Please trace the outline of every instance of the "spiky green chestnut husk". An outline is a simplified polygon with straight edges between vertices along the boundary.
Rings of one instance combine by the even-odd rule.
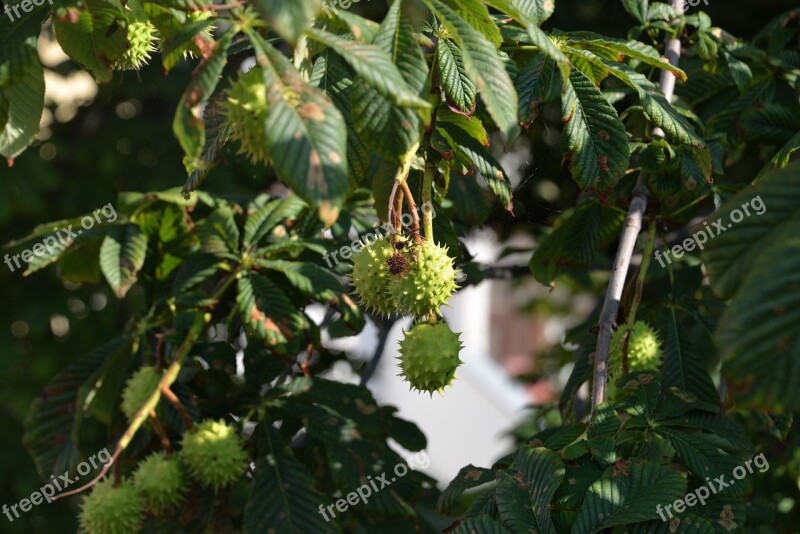
[[[133,476],[133,485],[142,499],[144,506],[155,514],[160,515],[177,505],[182,499],[182,493],[185,487],[183,472],[180,463],[175,457],[167,458],[161,453],[155,453],[140,462]]]
[[[161,373],[151,366],[146,366],[139,369],[127,382],[122,397],[122,402],[121,407],[129,422],[133,420],[136,414],[149,398],[156,389],[161,378]]]
[[[151,53],[155,52],[157,48],[154,43],[158,41],[158,32],[154,25],[148,21],[144,22],[139,21],[135,21],[128,24],[127,31],[127,38],[130,46],[114,65],[114,69],[119,70],[138,70],[143,66],[147,64],[151,57]]]
[[[355,292],[359,296],[364,307],[371,311],[386,315],[393,313],[395,308],[387,293],[387,285],[390,279],[387,262],[395,251],[388,237],[382,237],[369,246],[364,246],[360,252],[353,256],[353,271],[351,275],[351,279]]]
[[[628,371],[633,372],[653,370],[658,370],[661,364],[662,351],[659,346],[660,342],[657,332],[646,323],[642,321],[636,321],[631,331],[628,343]],[[609,358],[609,399],[614,397],[615,382],[623,375],[622,362],[622,356],[624,341],[623,336],[626,328],[621,327],[612,335],[611,352]]]
[[[89,534],[127,534],[141,531],[143,516],[143,505],[142,500],[134,487],[128,482],[124,482],[117,487],[113,487],[113,481],[110,477],[94,486],[91,493],[84,499],[79,519],[82,529]]]
[[[266,87],[259,67],[255,67],[240,75],[226,92],[226,98],[222,103],[223,114],[226,116],[231,138],[240,144],[239,154],[245,154],[252,163],[267,163],[269,159],[265,127],[268,108]]]
[[[455,375],[455,371],[462,362],[459,358],[459,353],[462,346],[458,334],[453,332],[445,322],[440,322],[436,324],[418,323],[413,326],[411,330],[405,333],[405,337],[400,343],[400,366],[404,379],[410,383],[412,389],[428,392],[440,391],[451,383]]]
[[[182,439],[182,448],[180,456],[195,478],[203,484],[216,490],[232,483],[242,476],[247,466],[247,455],[241,444],[240,440],[234,427],[222,421],[206,420],[195,427],[192,431],[185,433]]]
[[[391,277],[388,286],[388,291],[392,301],[399,313],[411,315],[417,317],[424,317],[434,314],[439,314],[440,306],[445,305],[457,288],[456,281],[456,271],[453,264],[453,260],[448,256],[446,247],[442,247],[429,240],[409,248],[406,253],[410,261],[410,265],[405,274]]]

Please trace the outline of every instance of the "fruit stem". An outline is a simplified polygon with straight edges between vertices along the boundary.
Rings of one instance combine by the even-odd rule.
[[[400,185],[404,194],[404,198],[410,212],[412,219],[411,231],[416,242],[419,243],[423,240],[420,234],[420,223],[416,205],[412,194],[407,182],[403,181]]]
[[[433,227],[432,223],[433,219],[432,192],[433,181],[435,169],[431,162],[426,162],[423,179],[422,190],[423,221],[425,238],[433,242],[434,238]]]

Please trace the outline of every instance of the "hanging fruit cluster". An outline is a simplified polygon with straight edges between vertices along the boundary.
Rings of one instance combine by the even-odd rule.
[[[416,321],[400,343],[400,366],[403,376],[414,389],[427,392],[440,391],[452,382],[457,367],[462,363],[458,356],[461,348],[460,336],[452,331],[441,316],[441,309],[457,289],[455,267],[447,248],[436,244],[433,239],[432,225],[426,221],[424,239],[419,233],[419,223],[410,189],[405,182],[396,182],[390,202],[389,218],[395,231],[366,246],[353,258],[352,284],[363,305],[372,312],[384,315],[396,314],[413,316]],[[394,207],[398,186],[402,187],[402,193],[409,206],[413,220],[410,237],[404,237],[398,233],[402,230],[401,215]]]
[[[136,469],[130,477],[117,482],[110,477],[95,485],[83,502],[80,517],[81,529],[89,534],[118,534],[141,531],[146,513],[161,518],[174,512],[177,505],[181,503],[189,483],[186,473],[202,485],[217,491],[242,477],[247,466],[247,454],[234,427],[222,421],[205,420],[183,434],[180,453],[173,455],[163,452],[155,452],[139,462]],[[122,410],[131,421],[159,384],[161,374],[152,367],[142,367],[127,383],[123,393]]]

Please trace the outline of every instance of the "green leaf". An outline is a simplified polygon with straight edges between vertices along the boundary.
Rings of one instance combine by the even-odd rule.
[[[273,427],[269,419],[265,418],[260,421],[256,431],[259,445],[259,456],[256,463],[254,486],[244,512],[244,533],[249,534],[263,533],[267,525],[281,525],[281,532],[301,534],[312,532],[339,532],[338,524],[325,521],[319,512],[318,505],[326,502],[326,497],[314,490],[314,477],[299,460],[295,458],[288,446],[284,443],[278,430]]]
[[[453,41],[442,38],[437,47],[437,67],[441,83],[449,103],[463,113],[470,115],[475,112],[476,102],[476,89],[474,84],[467,75],[461,51]]]
[[[562,98],[562,121],[565,125],[562,135],[562,151],[567,159],[573,177],[580,187],[585,190],[592,189],[606,191],[614,187],[628,167],[630,155],[626,131],[615,110],[603,96],[601,91],[581,72],[573,67]]]
[[[181,295],[191,290],[197,285],[203,282],[218,272],[222,265],[220,258],[211,254],[200,252],[195,252],[186,256],[180,267],[177,271],[174,278],[171,291],[173,295]]]
[[[144,264],[147,250],[147,236],[140,231],[139,227],[133,224],[127,224],[121,227],[113,228],[105,238],[101,247],[99,259],[101,269],[106,279],[118,298],[123,298],[136,281],[138,272]]]
[[[275,155],[273,163],[279,178],[292,188],[298,195],[317,209],[321,220],[328,228],[335,222],[350,187],[347,171],[347,129],[343,116],[325,93],[307,84],[286,58],[254,31],[248,29],[247,33],[255,48],[257,62],[261,67],[268,92],[269,112],[265,126],[270,153]]]
[[[676,387],[681,391],[689,393],[704,402],[715,404],[719,402],[719,396],[709,374],[704,367],[692,344],[689,334],[679,320],[675,308],[669,308],[669,318],[665,334],[664,369],[662,382],[665,387]]]
[[[78,435],[84,412],[79,392],[82,385],[94,375],[110,355],[116,353],[127,341],[123,338],[116,338],[86,354],[68,365],[51,379],[32,403],[24,422],[25,431],[22,438],[23,444],[30,454],[41,478],[48,481],[51,474],[62,474],[80,460],[81,454],[78,448]]]
[[[668,467],[654,463],[635,460],[621,460],[605,470],[599,479],[592,484],[587,492],[585,501],[581,507],[572,530],[576,534],[589,534],[609,527],[658,518],[656,507],[683,497],[686,490],[686,480],[676,471]]]
[[[784,169],[768,171],[754,186],[744,189],[728,200],[720,210],[710,216],[707,226],[697,226],[695,236],[703,230],[708,241],[704,246],[703,258],[708,269],[711,285],[716,294],[724,298],[731,298],[750,275],[756,275],[755,264],[760,263],[762,269],[771,267],[761,259],[770,253],[777,258],[784,249],[785,259],[777,263],[793,262],[795,251],[785,240],[800,223],[800,163],[793,163]],[[788,298],[793,293],[785,291],[777,302],[763,301],[774,307]],[[763,282],[769,284],[776,279],[766,279],[763,271],[759,278]],[[730,217],[734,211],[738,211],[735,217],[743,219],[735,224]],[[745,203],[750,214],[746,215],[744,209]],[[780,283],[787,284],[789,280],[784,279]]]
[[[528,126],[538,118],[540,106],[559,97],[560,93],[557,89],[561,84],[556,75],[555,62],[549,57],[544,54],[538,54],[521,69],[519,77],[515,81],[519,97],[519,119],[523,126]]]
[[[389,98],[396,106],[426,109],[430,108],[430,104],[418,96],[416,92],[408,85],[389,54],[383,49],[375,45],[370,45],[349,40],[319,29],[312,28],[309,32],[309,36],[337,52],[362,79],[382,95]]]
[[[236,302],[244,322],[255,334],[259,338],[265,340],[268,344],[273,346],[285,344],[288,340],[301,333],[309,326],[307,320],[297,311],[296,307],[276,283],[266,277],[249,272],[238,281]]]
[[[484,468],[476,467],[470,464],[460,469],[458,473],[442,492],[437,501],[437,511],[443,514],[452,515],[459,512],[463,509],[461,499],[462,495],[468,490],[475,488],[484,484],[495,482],[495,475],[493,470]]]
[[[517,130],[516,118],[518,106],[518,101],[515,89],[495,46],[454,11],[440,0],[425,0],[425,2],[459,45],[462,52],[464,64],[469,78],[475,81],[477,87],[491,117],[508,138],[512,138]]]
[[[572,48],[588,50],[605,59],[620,63],[626,57],[637,60],[647,65],[672,72],[676,77],[685,82],[687,78],[686,72],[673,65],[653,47],[635,40],[623,41],[591,32],[582,32],[570,32],[564,35],[565,42]]]
[[[73,21],[56,17],[54,21],[54,28],[57,39],[64,52],[88,71],[98,83],[107,83],[111,81],[113,74],[112,66],[125,52],[129,46],[126,29],[126,16],[118,3],[102,0],[87,0],[83,3],[84,9],[77,11],[78,19]]]
[[[593,199],[579,205],[574,211],[561,214],[556,223],[557,227],[541,240],[530,261],[529,266],[536,279],[542,284],[551,285],[561,267],[587,267],[593,264],[600,248],[607,244],[609,238],[603,236],[601,229],[608,235],[621,228],[625,215],[618,211],[601,206]]]
[[[554,0],[486,0],[486,3],[494,7],[500,11],[513,17],[524,24],[532,24],[538,27],[547,20],[552,14],[554,10],[555,4]]]
[[[639,22],[643,24],[649,20],[648,15],[648,0],[622,0],[623,8]]]
[[[668,511],[676,517],[669,519],[672,515],[668,515],[662,507],[661,512],[667,520],[664,521],[660,519],[626,526],[626,532],[632,534],[715,534],[717,531],[712,522],[708,519],[691,512],[685,512],[681,514],[674,514],[672,510]]]
[[[506,534],[510,532],[498,522],[487,515],[479,515],[481,516],[467,518],[459,521],[456,527],[448,530],[448,534]]]
[[[316,265],[306,262],[293,262],[282,260],[257,260],[256,264],[261,267],[278,271],[284,274],[292,286],[310,297],[322,302],[328,301],[336,298],[336,294],[344,291],[341,282],[330,272]]]
[[[26,149],[39,131],[39,125],[43,110],[45,89],[43,69],[36,52],[36,39],[38,32],[34,35],[24,36],[24,41],[3,43],[0,52],[0,98],[2,114],[5,118],[0,136],[0,153],[12,164],[14,159]],[[38,30],[38,24],[34,27]]]
[[[320,11],[323,4],[322,0],[295,0],[288,2],[284,0],[258,0],[254,3],[257,10],[261,13],[272,29],[292,44],[296,44],[299,38],[311,25],[314,18]]]
[[[784,145],[772,159],[771,163],[773,167],[780,167],[782,168],[787,166],[793,153],[800,150],[800,130],[798,133],[793,136],[786,145]],[[764,169],[766,170],[769,168],[769,164]]]
[[[347,157],[349,168],[350,182],[353,187],[364,179],[370,162],[369,152],[363,140],[359,137],[351,108],[351,95],[353,91],[354,75],[352,71],[340,56],[331,50],[328,49],[321,53],[314,66],[311,76],[311,83],[327,93],[343,116],[347,126]],[[413,114],[410,110],[403,110],[409,112]]]
[[[726,475],[724,480],[730,487],[719,489],[720,494],[734,496],[743,496],[748,492],[744,483],[736,483],[731,473],[740,464],[735,458],[721,451],[716,447],[702,439],[701,434],[690,434],[671,428],[659,426],[656,431],[665,438],[669,439],[683,463],[698,480],[705,481],[708,477],[715,479],[721,475]]]
[[[227,61],[227,51],[235,32],[231,30],[225,33],[214,44],[208,56],[204,57],[193,73],[192,78],[182,96],[173,120],[173,130],[185,153],[184,165],[189,173],[206,166],[203,159],[203,154],[206,143],[206,130],[202,115],[203,108],[208,102],[215,90]]]
[[[248,216],[244,229],[243,247],[247,248],[258,243],[284,221],[297,219],[308,209],[308,205],[300,198],[294,195],[290,195],[286,198],[270,201]]]
[[[239,247],[240,233],[235,221],[232,208],[224,204],[198,223],[197,232],[200,239],[203,251],[221,257],[237,258]]]
[[[580,58],[586,63],[592,66],[595,73],[601,73],[603,78],[608,75],[613,75],[638,92],[644,113],[653,124],[664,131],[668,139],[674,143],[689,144],[696,147],[704,147],[705,143],[695,132],[692,127],[667,100],[656,85],[649,81],[646,77],[623,64],[609,61],[587,50],[564,47],[564,49],[571,58]]]
[[[564,465],[557,454],[545,448],[522,447],[510,468],[499,473],[496,491],[497,504],[500,518],[504,526],[512,532],[521,533],[535,532],[545,534],[554,534],[556,530],[550,517],[550,502],[564,476]]]
[[[506,210],[513,212],[511,184],[509,178],[498,162],[484,146],[467,132],[451,123],[444,122],[437,131],[445,137],[449,143],[457,152],[462,159],[472,162],[483,177],[489,187],[498,198]]]
[[[387,158],[396,159],[405,154],[420,142],[422,121],[416,110],[396,106],[362,75],[357,78],[351,93],[351,102],[356,133],[377,153]],[[401,10],[402,2],[394,2],[374,39],[373,45],[388,53],[408,86],[419,98],[425,94],[428,83],[428,67],[424,56],[415,38],[411,23]],[[425,111],[425,123],[429,119]]]
[[[502,44],[502,38],[500,31],[486,8],[480,0],[443,0],[443,2],[474,28],[480,32],[485,38],[497,48]]]

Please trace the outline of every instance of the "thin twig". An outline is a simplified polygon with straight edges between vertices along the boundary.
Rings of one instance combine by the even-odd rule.
[[[592,398],[592,416],[598,407],[605,399],[606,384],[608,373],[608,362],[611,340],[630,263],[649,198],[649,191],[646,185],[647,173],[641,172],[637,181],[613,266],[611,276],[600,316],[598,341],[594,359],[594,374]],[[674,94],[675,75],[663,69],[660,80],[660,89],[670,103]],[[667,42],[665,55],[672,65],[677,66],[681,51],[681,43],[678,37],[670,37]],[[672,0],[672,6],[679,14],[684,11],[685,0]],[[657,137],[663,137],[665,133],[656,127],[652,134]]]
[[[412,223],[411,232],[416,242],[421,242],[422,238],[420,235],[420,223],[416,203],[406,180],[399,185],[401,187],[412,218]]]
[[[426,162],[422,186],[422,193],[421,197],[423,208],[423,225],[425,238],[432,241],[434,239],[433,228],[433,216],[432,193],[433,181],[435,172],[435,168],[432,162]]]
[[[171,445],[168,436],[164,427],[159,420],[154,409],[150,413],[150,419],[153,424],[153,427],[161,442],[163,448],[168,451],[171,449]]]
[[[193,422],[191,417],[186,409],[171,388],[167,387],[167,388],[162,389],[162,393],[167,400],[172,404],[178,413],[184,425],[185,430],[190,430],[193,426]]]

